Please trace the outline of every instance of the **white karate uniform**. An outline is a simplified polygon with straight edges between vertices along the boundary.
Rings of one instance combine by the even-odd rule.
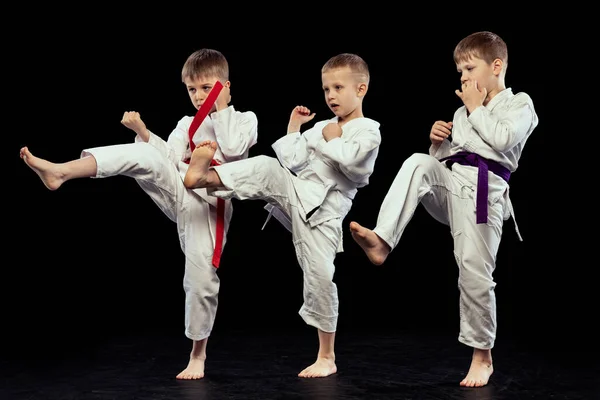
[[[337,253],[343,251],[342,238],[342,221],[350,209],[358,188],[366,186],[373,171],[381,140],[378,122],[367,118],[357,118],[346,123],[342,128],[342,136],[326,142],[322,135],[323,128],[329,123],[337,123],[337,116],[329,120],[320,121],[303,133],[289,133],[272,144],[278,158],[258,156],[237,162],[213,167],[218,173],[225,188],[210,189],[208,193],[220,198],[259,199],[267,201],[267,208],[274,207],[276,217],[290,230],[298,261],[303,271],[304,283],[303,288],[304,302],[298,313],[307,324],[327,332],[334,332],[337,326],[338,310],[338,300],[337,287],[333,280],[335,270],[334,260]]]
[[[185,294],[185,335],[192,340],[200,340],[209,336],[213,327],[217,309],[220,283],[216,268],[212,265],[217,219],[217,198],[207,195],[205,189],[188,190],[182,182],[189,165],[183,162],[191,156],[188,132],[193,117],[186,116],[181,119],[166,141],[151,132],[148,144],[136,135],[135,143],[84,149],[80,157],[91,155],[95,157],[97,164],[97,178],[121,175],[133,177],[170,220],[176,222],[181,247],[185,257],[185,269],[183,283]],[[257,118],[253,112],[239,112],[231,106],[207,116],[195,133],[193,139],[195,145],[205,140],[217,141],[218,146],[214,159],[221,163],[247,158],[251,147],[257,143]],[[226,236],[233,211],[231,201],[225,201],[223,247],[226,241]]]
[[[493,348],[496,334],[496,309],[493,274],[504,221],[514,215],[509,196],[509,183],[488,170],[488,223],[476,224],[476,200],[478,168],[455,163],[449,168],[440,159],[464,150],[497,162],[512,172],[516,170],[524,145],[538,122],[531,98],[525,93],[514,94],[509,87],[499,93],[485,106],[480,106],[467,116],[466,107],[462,106],[455,112],[453,120],[452,141],[446,140],[439,146],[431,146],[428,154],[414,154],[403,163],[382,204],[374,232],[386,242],[393,250],[397,245],[418,204],[422,203],[427,211],[437,220],[449,226],[454,240],[454,253],[459,269],[458,287],[460,292],[460,332],[458,340],[466,345],[481,349]],[[521,238],[515,221],[516,232]]]

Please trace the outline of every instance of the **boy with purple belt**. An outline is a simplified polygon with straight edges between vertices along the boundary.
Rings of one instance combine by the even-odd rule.
[[[380,265],[397,245],[417,206],[421,203],[435,219],[449,226],[453,237],[455,258],[459,267],[460,315],[460,332],[458,340],[473,349],[472,361],[466,377],[460,382],[460,386],[479,387],[486,385],[493,371],[491,351],[496,337],[496,306],[493,275],[502,232],[503,221],[514,215],[509,196],[509,176],[516,170],[525,143],[539,122],[531,98],[524,92],[514,94],[504,83],[508,59],[506,43],[497,35],[490,32],[476,32],[459,41],[454,51],[454,60],[461,78],[461,90],[455,91],[464,104],[455,113],[452,122],[436,121],[431,129],[429,154],[414,154],[403,163],[382,204],[376,227],[371,230],[351,221],[350,227],[353,238],[359,244],[373,264]]]

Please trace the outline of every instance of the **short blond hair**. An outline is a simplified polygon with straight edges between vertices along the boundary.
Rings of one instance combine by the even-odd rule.
[[[356,73],[362,75],[364,81],[368,83],[370,79],[370,75],[368,66],[364,59],[359,56],[355,54],[349,53],[343,53],[332,57],[323,65],[321,73],[334,69],[349,67],[353,73]]]

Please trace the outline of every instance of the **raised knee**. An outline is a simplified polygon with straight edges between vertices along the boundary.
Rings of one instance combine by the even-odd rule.
[[[278,160],[272,157],[265,155],[258,155],[253,158],[257,161],[257,162],[268,167],[273,166],[280,166]]]
[[[427,154],[421,153],[415,153],[408,157],[403,163],[402,168],[416,169],[420,167],[427,167],[434,164],[440,162],[433,157]]]

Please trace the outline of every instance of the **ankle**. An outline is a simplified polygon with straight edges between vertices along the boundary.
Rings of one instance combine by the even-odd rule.
[[[475,361],[492,365],[492,359],[491,350],[489,349],[474,349],[473,355],[472,357],[473,361]]]
[[[190,360],[206,361],[206,355],[204,354],[194,354],[193,351],[190,355]]]
[[[333,352],[328,353],[320,352],[319,351],[317,358],[331,361],[335,361],[335,353]]]

